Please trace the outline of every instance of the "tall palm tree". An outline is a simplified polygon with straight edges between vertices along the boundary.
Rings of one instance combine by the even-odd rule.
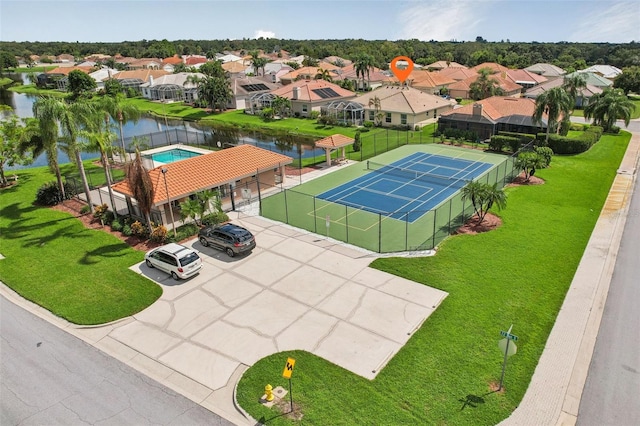
[[[504,92],[496,79],[491,77],[492,73],[491,69],[487,68],[483,68],[478,71],[478,76],[476,80],[470,84],[470,95],[472,99],[477,100],[483,99],[497,95],[502,95]]]
[[[373,107],[375,112],[374,111],[374,116],[375,124],[377,125],[381,125],[381,101],[379,97],[378,96],[374,96],[374,97],[370,99],[368,103],[369,107]]]
[[[360,53],[355,59],[354,64],[354,68],[356,72],[356,78],[360,77],[362,80],[362,89],[364,90],[366,88],[364,79],[366,75],[368,81],[370,76],[370,72],[374,67],[374,60],[373,56],[365,53]]]
[[[107,115],[119,123],[122,153],[123,157],[126,156],[126,148],[124,140],[123,124],[129,121],[137,122],[141,115],[140,111],[134,106],[126,102],[126,99],[122,93],[118,93],[114,96],[105,96],[101,98],[100,107],[105,113]]]
[[[153,231],[152,227],[150,214],[153,204],[155,193],[155,189],[152,181],[143,163],[139,148],[136,147],[134,160],[126,164],[125,169],[126,179],[133,196],[136,200],[141,213],[143,214],[150,233]]]
[[[79,100],[71,104],[64,104],[60,111],[59,121],[64,137],[61,144],[61,149],[71,158],[75,159],[76,166],[80,174],[87,202],[91,213],[93,213],[94,209],[87,177],[81,155],[85,145],[78,139],[82,126],[88,125],[96,114],[94,107],[92,104],[84,100]]]
[[[108,156],[113,152],[113,142],[117,137],[110,127],[103,124],[101,119],[95,119],[92,124],[86,129],[79,132],[79,135],[87,140],[86,150],[90,152],[96,152],[100,153],[100,159],[103,167],[109,195],[114,215],[117,217],[117,210],[112,188],[113,183],[110,170],[110,165]]]
[[[34,158],[41,154],[42,152],[46,152],[47,161],[50,169],[55,175],[62,198],[65,199],[65,191],[58,161],[59,121],[64,105],[61,100],[50,97],[40,96],[34,103],[32,108],[34,117],[38,119],[40,137],[37,145],[33,146],[33,152]]]
[[[573,101],[572,108],[572,112],[575,107],[577,98],[580,92],[580,89],[586,88],[586,77],[582,74],[578,73],[574,73],[570,76],[565,76],[562,86],[572,99]]]
[[[615,89],[607,88],[602,93],[592,96],[590,101],[584,110],[584,116],[587,120],[593,118],[594,124],[602,126],[606,132],[611,130],[615,124],[616,120],[622,119],[627,127],[630,121],[632,112],[635,110],[635,105],[627,97],[621,89]]]
[[[318,68],[317,73],[315,77],[316,80],[322,80],[326,81],[331,82],[333,81],[330,73],[329,70]]]
[[[532,118],[534,123],[541,124],[544,113],[547,115],[547,121],[546,142],[547,146],[551,130],[556,131],[559,120],[570,113],[572,106],[572,100],[567,92],[561,87],[555,87],[545,92],[537,97],[535,108]]]

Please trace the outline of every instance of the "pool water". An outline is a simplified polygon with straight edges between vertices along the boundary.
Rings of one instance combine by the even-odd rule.
[[[202,155],[201,153],[180,149],[177,148],[157,153],[151,155],[152,161],[167,164],[175,162]]]

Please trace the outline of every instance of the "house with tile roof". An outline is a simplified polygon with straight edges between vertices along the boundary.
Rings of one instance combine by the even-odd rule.
[[[258,194],[259,189],[256,180],[262,184],[275,185],[286,178],[285,167],[294,160],[290,157],[250,145],[240,145],[235,147],[212,152],[153,168],[148,173],[154,188],[153,210],[157,213],[154,217],[160,216],[162,223],[170,229],[174,227],[170,220],[171,214],[169,208],[174,208],[194,194],[206,190],[219,190],[224,202],[240,199],[239,191],[243,188],[250,189],[253,194]],[[112,185],[112,190],[125,198],[128,205],[134,205],[133,192],[125,180]],[[180,218],[179,212],[173,217]]]
[[[189,67],[198,67],[207,62],[207,58],[205,56],[199,55],[188,55],[183,58],[186,66]]]
[[[622,70],[614,66],[608,65],[594,65],[579,71],[580,72],[591,72],[601,76],[608,79],[612,80],[621,74],[622,74]]]
[[[449,68],[460,68],[467,69],[467,67],[456,62],[452,61],[449,62],[445,61],[439,61],[423,66],[423,68],[431,71],[438,71]]]
[[[155,79],[151,74],[148,81],[140,85],[140,89],[143,97],[150,100],[155,100],[194,103],[198,98],[198,91],[197,84],[188,80],[194,77],[203,78],[205,74],[197,73],[181,72],[179,73],[163,75]]]
[[[471,77],[477,76],[479,74],[474,70],[463,68],[446,68],[439,71],[438,70],[438,74],[449,79],[457,81],[461,81]]]
[[[89,74],[93,68],[91,67],[67,66],[60,66],[49,71],[37,75],[36,80],[36,86],[42,88],[55,89],[65,91],[68,83],[68,76],[70,72],[76,70]]]
[[[523,97],[535,99],[543,93],[555,87],[561,87],[564,83],[564,79],[560,78],[556,78],[529,89],[524,92]],[[589,100],[593,95],[602,93],[603,89],[587,83],[586,87],[578,90],[575,107],[579,108],[583,108],[589,104]]]
[[[251,97],[262,94],[269,93],[283,86],[282,85],[271,81],[271,77],[249,77],[242,75],[240,76],[230,78],[230,86],[233,96],[230,102],[226,107],[230,109],[244,109],[249,108]]]
[[[169,74],[171,74],[163,70],[143,69],[138,70],[130,70],[122,71],[113,77],[118,80],[124,89],[131,89],[141,93],[141,85],[150,81],[151,78],[156,79]]]
[[[507,80],[511,81],[523,87],[524,90],[528,89],[548,81],[546,77],[539,75],[523,69],[508,69],[505,73],[501,73],[501,76]]]
[[[453,109],[456,104],[455,100],[447,100],[442,97],[427,93],[412,87],[402,86],[384,86],[360,95],[352,101],[363,105],[365,112],[365,120],[374,123],[379,123],[382,127],[403,126],[413,129],[418,126],[431,122],[438,116]],[[379,109],[375,106],[376,98],[379,99]]]
[[[456,82],[456,81],[437,72],[422,70],[416,70],[414,69],[405,80],[406,85],[410,86],[419,90],[436,95],[439,95],[442,89]],[[394,75],[388,79],[389,85],[401,85],[400,81]]]
[[[577,72],[571,73],[566,75],[566,78],[570,78],[577,74],[579,74],[583,76],[587,84],[593,85],[602,89],[613,86],[613,81],[593,72],[579,71],[575,71]]]
[[[338,56],[332,55],[334,56],[329,56],[324,58],[319,61],[322,63],[327,63],[338,66],[338,67],[342,67],[350,65],[353,63],[352,61]]]
[[[551,64],[545,63],[537,63],[523,69],[545,77],[549,80],[564,76],[567,72],[561,68]]]
[[[157,70],[161,69],[163,64],[161,60],[157,58],[141,58],[127,63],[126,68],[128,70],[136,70],[145,69]]]
[[[357,75],[354,63],[343,67],[336,67],[335,69],[330,71],[333,81],[338,81],[349,80],[353,82],[353,86],[358,90],[373,90],[387,83],[388,83],[391,73],[387,74],[380,69],[375,67],[371,69],[368,76],[365,75],[364,84],[361,77]]]
[[[291,104],[292,112],[295,116],[306,117],[310,115],[311,111],[321,111],[321,108],[337,100],[344,101],[348,101],[354,99],[356,94],[337,85],[323,80],[300,80],[271,91],[271,95],[283,97],[290,100]]]
[[[265,65],[264,70],[264,77],[266,77],[273,83],[281,83],[280,77],[289,73],[294,70],[288,65],[282,63],[276,62],[270,62]],[[246,69],[246,73],[249,74],[258,75],[258,71],[257,73],[251,65]],[[262,72],[261,68],[259,71],[260,75]]]
[[[222,69],[226,71],[231,77],[243,77],[247,72],[248,66],[242,61],[234,61],[226,62],[221,65]]]
[[[471,99],[471,86],[478,78],[478,74],[476,76],[448,85],[449,95],[453,98]],[[490,78],[496,80],[498,86],[502,89],[504,96],[519,97],[522,91],[522,86],[504,78],[498,74],[490,75]]]
[[[301,80],[311,80],[315,79],[319,69],[324,70],[332,71],[340,68],[332,64],[327,63],[323,63],[313,67],[311,66],[304,67],[294,70],[293,70],[286,74],[280,76],[280,82],[284,85],[291,84],[296,81]]]
[[[492,74],[503,73],[509,70],[508,69],[508,68],[504,66],[494,62],[486,62],[477,65],[469,69],[479,72],[480,69],[490,69],[492,73]]]
[[[456,109],[442,114],[438,121],[438,130],[442,132],[448,128],[475,132],[480,140],[488,139],[500,131],[515,132],[533,134],[546,131],[547,117],[543,116],[541,125],[535,124],[532,117],[535,109],[535,100],[527,98],[517,98],[501,96],[494,96]]]

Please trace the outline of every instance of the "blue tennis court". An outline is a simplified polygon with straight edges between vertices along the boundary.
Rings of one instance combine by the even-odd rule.
[[[367,161],[367,168],[372,172],[318,195],[317,198],[411,222],[415,221],[460,190],[469,180],[473,180],[492,168],[494,164],[455,158],[423,152],[417,152],[402,159],[387,165]]]

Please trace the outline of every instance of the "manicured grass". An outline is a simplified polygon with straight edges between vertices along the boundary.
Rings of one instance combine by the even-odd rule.
[[[639,98],[633,96],[629,96],[629,98],[633,103],[635,106],[635,110],[631,112],[631,114],[630,118],[632,119],[636,119],[640,118],[640,99],[637,99]],[[581,109],[577,109],[573,111],[572,116],[584,117],[584,111]]]
[[[287,381],[280,376],[288,355],[297,360],[293,378],[293,395],[303,414],[303,423],[353,425],[365,423],[402,425],[417,424],[494,425],[507,417],[519,404],[527,388],[565,295],[599,214],[631,135],[626,133],[616,136],[606,135],[588,152],[574,156],[554,157],[550,168],[535,173],[546,181],[545,185],[508,188],[508,207],[500,212],[503,226],[489,234],[452,236],[441,245],[436,256],[425,258],[381,258],[372,263],[373,267],[446,291],[450,295],[372,382],[364,379],[306,352],[286,352],[266,357],[250,368],[239,383],[237,397],[241,406],[257,419],[263,419],[273,426],[293,423],[274,409],[265,409],[258,401],[266,384],[288,388]],[[491,384],[499,382],[502,360],[497,344],[501,338],[499,330],[506,330],[512,323],[514,334],[519,336],[517,354],[508,359],[504,393],[491,393]]]
[[[0,280],[24,297],[44,307],[59,316],[77,324],[99,324],[122,318],[138,312],[150,305],[161,295],[162,291],[158,285],[128,269],[132,265],[144,259],[144,253],[132,249],[118,239],[102,231],[86,229],[80,221],[68,214],[33,205],[37,189],[45,182],[56,180],[46,167],[16,171],[19,178],[19,185],[1,190],[0,227],[0,252],[6,258],[0,261]],[[90,162],[86,162],[86,167],[91,168]]]
[[[12,84],[14,82],[13,80],[9,78],[1,77],[0,80],[0,87]]]
[[[35,84],[30,84],[28,85],[19,85],[10,87],[8,90],[13,91],[17,93],[34,94],[39,95],[45,95],[55,97],[67,97],[71,94],[67,92],[62,92],[57,90],[45,89],[41,89],[37,88]]]
[[[44,67],[46,66],[30,67],[32,68],[26,67],[20,67],[12,69],[7,69],[7,72],[17,73],[42,72],[49,71],[54,69],[58,67],[55,65],[51,65],[49,66]]]

